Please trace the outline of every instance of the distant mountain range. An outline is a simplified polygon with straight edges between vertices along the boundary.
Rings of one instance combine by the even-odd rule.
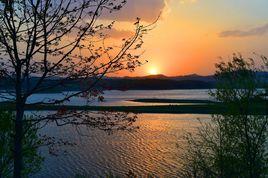
[[[108,88],[118,90],[160,90],[181,89],[206,89],[215,87],[215,80],[213,76],[201,76],[196,74],[181,76],[171,76],[173,77],[166,76],[162,74],[157,74],[159,75],[152,75],[137,77],[127,77],[129,76],[121,77],[115,77],[107,78],[103,79],[100,85],[105,87],[102,88]]]
[[[124,77],[122,78],[129,79],[155,79],[172,80],[180,81],[185,80],[193,80],[209,82],[215,81],[214,77],[213,75],[203,76],[196,74],[185,75],[179,76],[166,76],[162,74],[158,74],[156,75],[150,75],[139,77]]]
[[[99,84],[105,88],[115,89],[134,90],[158,90],[183,89],[208,89],[215,88],[216,84],[216,80],[214,76],[214,75],[203,76],[195,74],[180,76],[166,76],[162,74],[157,74],[159,75],[151,75],[139,77],[118,77],[106,78]],[[267,82],[268,82],[268,72],[260,72],[257,74],[258,78],[259,78]]]
[[[151,75],[139,77],[106,77],[101,80],[96,87],[106,90],[160,90],[181,89],[208,89],[215,88],[216,81],[213,75],[203,76],[195,74],[180,76],[167,76],[160,74],[158,75]],[[51,90],[52,92],[63,91],[68,91],[81,90],[81,87],[87,85],[87,82],[90,83],[90,79],[82,83],[78,81],[72,80],[66,81],[63,85],[58,87],[55,89]],[[12,88],[11,84],[4,80],[0,80],[0,89]],[[260,72],[256,75],[260,78],[268,82],[268,72]],[[59,78],[52,78],[54,79],[49,79],[45,81],[44,86],[54,84]],[[32,79],[32,84],[37,83],[38,77]]]

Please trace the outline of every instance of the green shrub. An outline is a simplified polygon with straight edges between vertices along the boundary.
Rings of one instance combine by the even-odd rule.
[[[4,111],[0,111],[0,167],[0,177],[12,177],[13,169],[13,152],[12,152],[14,136],[14,124],[13,119],[14,115],[12,113]],[[32,123],[29,122],[25,123],[25,134],[23,140],[23,163],[24,161],[23,175],[26,177],[30,174],[34,173],[40,170],[43,159],[38,153],[38,146],[41,145],[41,139],[39,139],[37,134],[37,130],[34,126],[30,125]]]

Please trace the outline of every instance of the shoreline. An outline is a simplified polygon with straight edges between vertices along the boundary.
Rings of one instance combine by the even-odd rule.
[[[163,113],[170,114],[222,114],[227,113],[226,107],[224,105],[217,103],[199,103],[201,104],[189,105],[165,105],[143,106],[84,106],[62,105],[35,105],[29,104],[25,106],[25,111],[53,111],[68,110],[73,111],[77,110],[82,111],[98,111],[119,112],[138,113],[165,114]],[[268,114],[265,108],[266,104],[264,103],[254,104],[249,111],[250,114],[264,115]],[[14,111],[15,107],[14,103],[0,103],[1,110],[10,111]]]
[[[140,98],[142,99],[139,99],[127,100],[132,102],[149,103],[170,103],[174,104],[178,103],[177,104],[185,103],[189,104],[187,103],[198,104],[205,104],[218,103],[210,100],[202,100],[198,99],[200,100],[188,99],[166,99],[150,98]]]

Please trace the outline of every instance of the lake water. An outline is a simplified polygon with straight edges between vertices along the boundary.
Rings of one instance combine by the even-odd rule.
[[[116,132],[110,135],[103,131],[91,129],[82,128],[78,134],[77,130],[73,127],[57,127],[52,125],[46,128],[41,132],[76,143],[78,146],[61,148],[62,151],[67,150],[66,154],[60,151],[59,156],[54,156],[48,155],[46,149],[42,149],[42,152],[45,157],[45,161],[41,172],[33,177],[50,177],[55,178],[60,177],[64,178],[73,177],[78,174],[86,175],[89,177],[104,177],[105,174],[112,173],[119,176],[124,176],[130,170],[142,177],[149,173],[161,177],[177,177],[180,164],[178,157],[181,150],[177,149],[177,144],[183,144],[182,135],[187,131],[192,132],[199,124],[197,117],[204,121],[211,117],[208,115],[197,115],[185,114],[181,115],[159,114],[141,114],[135,125],[140,126],[140,128],[134,131],[126,131]]]
[[[65,102],[66,105],[87,105],[110,106],[126,106],[133,105],[131,106],[140,105],[157,105],[154,103],[142,103],[132,102],[129,100],[138,99],[154,98],[165,99],[191,99],[206,100],[211,99],[208,94],[208,90],[134,90],[124,91],[112,90],[110,91],[104,91],[103,95],[105,99],[104,102],[98,102],[95,98],[95,100],[88,101],[88,100],[82,97],[77,97],[71,98],[69,102]],[[61,94],[59,93],[52,93],[36,94],[31,96],[27,101],[28,103],[32,103],[40,101],[44,101],[49,102],[49,100],[54,99],[60,99],[64,97],[64,95],[69,94],[66,92]],[[73,92],[68,92],[71,93]]]
[[[74,177],[78,174],[90,177],[105,177],[105,174],[112,173],[119,176],[125,176],[127,172],[131,170],[141,177],[149,173],[161,177],[177,177],[180,164],[178,158],[181,150],[177,149],[177,144],[183,144],[182,135],[187,131],[191,132],[199,126],[198,118],[204,121],[209,119],[210,115],[176,114],[139,114],[135,125],[141,127],[134,131],[123,131],[115,132],[110,135],[103,131],[95,129],[81,128],[78,134],[76,128],[70,126],[58,127],[54,125],[50,125],[44,128],[41,132],[55,137],[65,139],[78,145],[71,147],[60,147],[61,151],[58,156],[49,155],[46,148],[42,148],[41,152],[45,159],[42,169],[38,174],[31,176],[37,178],[41,177],[62,178]],[[105,102],[101,103],[95,101],[90,103],[93,105],[106,105],[110,106],[129,105],[146,105],[143,103],[138,103],[130,102],[131,99],[148,98],[185,99],[208,99],[207,90],[166,90],[162,91],[109,91],[104,94]],[[60,97],[60,94],[38,94],[31,98],[28,102],[32,102],[37,101],[46,97]],[[82,98],[74,98],[67,104],[74,105],[84,105],[88,103]],[[152,103],[147,103],[147,105],[152,105]]]

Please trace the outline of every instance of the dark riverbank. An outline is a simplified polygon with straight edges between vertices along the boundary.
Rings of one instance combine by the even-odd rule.
[[[182,99],[161,99],[151,98],[149,99],[137,99],[131,100],[129,101],[135,102],[150,103],[178,103],[176,104],[183,103],[199,104],[203,103],[207,104],[211,103],[215,103],[215,102],[208,100],[198,100]]]
[[[178,114],[220,114],[228,112],[224,105],[217,103],[206,103],[194,104],[192,105],[169,105],[147,106],[74,106],[52,105],[26,105],[26,111],[58,111],[63,109],[66,110],[70,110],[91,111],[99,111],[120,112],[143,113],[155,113]],[[249,114],[268,115],[267,106],[267,102],[260,103],[253,103],[248,112]],[[9,110],[11,111],[15,109],[14,104],[10,103],[1,103],[0,106],[2,110]],[[187,101],[183,100],[184,104]]]

